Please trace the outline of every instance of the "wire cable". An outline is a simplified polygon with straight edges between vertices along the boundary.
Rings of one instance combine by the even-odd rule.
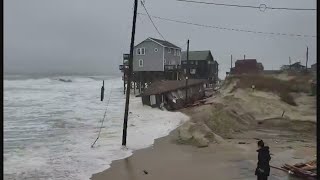
[[[178,46],[182,49],[184,49],[188,42],[184,43],[182,46]]]
[[[316,11],[316,9],[314,8],[296,8],[278,7],[269,7],[265,4],[261,4],[258,6],[247,5],[229,4],[222,3],[208,2],[201,1],[185,0],[175,0],[177,1],[189,3],[205,4],[210,5],[223,6],[232,7],[249,8],[260,9],[261,11],[265,11],[266,9],[277,10],[285,10],[308,11]]]
[[[106,110],[105,110],[103,118],[101,122],[101,124],[99,130],[98,135],[95,141],[92,143],[91,148],[93,148],[93,147],[97,141],[99,139],[100,135],[103,125],[107,112],[109,103],[111,98],[110,99],[111,96],[113,84],[113,81],[112,83],[108,99],[107,104]]]
[[[186,24],[203,27],[208,28],[210,28],[222,30],[234,31],[241,32],[251,33],[260,34],[272,35],[285,36],[303,37],[311,37],[313,38],[318,36],[310,35],[295,34],[289,33],[283,33],[269,32],[265,32],[249,30],[240,29],[232,28],[219,27],[217,26],[207,25],[195,23],[184,21],[177,20],[166,18],[161,17],[157,16],[151,16],[154,18],[163,20],[173,22],[184,24]],[[137,13],[141,15],[147,15],[142,13],[141,13]]]
[[[166,41],[165,39],[156,26],[153,21],[146,8],[143,1],[141,0],[141,3],[147,14],[151,22],[158,33],[162,38],[162,39]]]

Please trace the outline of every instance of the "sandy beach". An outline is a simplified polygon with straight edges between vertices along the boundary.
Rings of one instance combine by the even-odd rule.
[[[241,138],[226,140],[226,142],[221,144],[211,144],[206,148],[199,148],[187,145],[180,145],[174,142],[178,130],[174,130],[169,136],[162,138],[156,140],[154,146],[149,148],[136,151],[131,157],[121,160],[114,161],[111,165],[110,169],[92,176],[92,180],[103,180],[107,179],[122,180],[137,180],[150,179],[154,180],[171,179],[182,179],[186,180],[201,179],[205,180],[218,179],[222,180],[237,179],[252,180],[257,178],[254,175],[257,158],[256,147],[256,140],[247,137],[254,134],[259,136],[259,131],[255,132],[249,132],[242,134]],[[266,142],[271,147],[272,159],[271,164],[275,166],[279,167],[284,163],[295,163],[315,158],[316,150],[315,140],[310,140],[306,142],[289,142],[289,140],[280,139],[274,140],[274,135],[270,132],[266,132],[260,131],[260,136],[264,136]],[[275,169],[271,169],[271,174],[270,179],[287,179],[287,173]],[[239,144],[239,142],[245,142],[248,144]],[[264,135],[269,134],[268,138]]]
[[[113,161],[110,168],[100,173],[94,174],[90,179],[95,180],[152,180],[174,180],[178,179],[189,180],[199,179],[208,180],[216,179],[221,180],[239,179],[244,180],[253,180],[257,178],[254,174],[257,161],[257,139],[263,139],[266,145],[270,147],[271,157],[270,165],[280,167],[285,164],[293,164],[316,159],[316,102],[315,98],[302,93],[295,97],[299,106],[290,106],[279,100],[276,95],[265,92],[252,92],[240,89],[230,94],[231,87],[225,87],[218,95],[208,99],[213,104],[187,108],[179,111],[189,116],[190,120],[172,132],[168,136],[155,140],[154,146],[144,149],[135,151],[132,156],[121,160]],[[296,179],[285,172],[271,167],[270,180],[281,180]],[[283,111],[287,112],[281,117]]]

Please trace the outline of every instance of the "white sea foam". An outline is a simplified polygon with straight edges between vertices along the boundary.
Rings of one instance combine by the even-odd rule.
[[[100,102],[100,90],[102,83],[101,77],[88,78],[80,77],[54,77],[50,78],[21,80],[4,80],[4,179],[65,179],[88,180],[93,173],[100,172],[108,168],[113,160],[121,159],[130,156],[133,150],[144,148],[152,145],[155,139],[166,135],[175,128],[188,119],[188,117],[178,112],[163,111],[142,105],[140,98],[132,97],[130,101],[130,109],[128,127],[127,149],[121,148],[122,129],[123,121],[125,96],[123,94],[122,82],[120,78],[106,78],[105,83],[105,100]],[[104,112],[107,107],[107,114],[100,138],[92,149],[91,144],[96,139]],[[64,82],[57,80],[60,78],[73,80],[71,82]],[[110,103],[106,103],[110,95]]]

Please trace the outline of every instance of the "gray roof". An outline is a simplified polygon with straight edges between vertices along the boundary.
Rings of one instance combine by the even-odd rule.
[[[294,62],[296,63],[289,65],[292,67],[306,67],[302,65],[301,66],[301,62]]]
[[[209,57],[213,55],[211,54],[210,50],[205,50],[203,51],[189,51],[189,60],[210,60]],[[187,60],[187,52],[185,51],[182,52],[181,60],[183,61]]]
[[[181,49],[181,48],[167,41],[157,39],[153,38],[148,38],[150,39],[157,42],[163,46],[168,47]]]

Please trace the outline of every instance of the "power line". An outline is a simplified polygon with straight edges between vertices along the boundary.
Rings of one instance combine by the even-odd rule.
[[[247,8],[251,8],[258,9],[262,11],[265,11],[266,9],[277,10],[292,10],[309,11],[316,11],[316,9],[314,8],[296,8],[278,7],[269,7],[265,4],[261,4],[258,6],[247,5],[229,4],[222,3],[208,2],[201,1],[185,0],[175,0],[177,1],[189,3],[205,4],[212,5],[221,6],[234,7]]]
[[[141,0],[141,3],[147,14],[154,27],[158,33],[162,38],[162,39],[166,41],[165,39],[156,26],[153,21],[146,8],[143,1]],[[139,12],[138,14],[140,14]]]
[[[178,46],[182,49],[184,49],[188,43],[187,41],[184,45],[180,46]]]
[[[259,34],[275,35],[282,36],[286,36],[303,37],[316,37],[318,36],[308,35],[297,34],[285,33],[281,33],[269,32],[265,32],[257,31],[247,30],[232,28],[219,27],[217,26],[207,25],[195,23],[184,21],[177,20],[166,18],[155,16],[151,16],[154,18],[163,20],[173,22],[184,24],[186,24],[203,27],[207,28],[211,28],[215,29],[224,30],[240,32],[252,33]],[[141,15],[147,15],[142,13],[141,13],[137,13]]]

